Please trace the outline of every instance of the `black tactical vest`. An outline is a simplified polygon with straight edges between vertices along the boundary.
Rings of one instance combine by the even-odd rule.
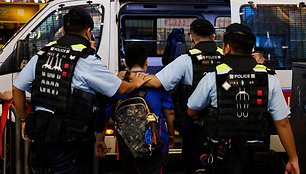
[[[233,70],[226,64],[222,64],[216,67],[217,70],[216,75],[217,99],[218,109],[211,109],[209,115],[207,124],[208,136],[216,139],[225,138],[233,138],[247,140],[267,140],[269,138],[267,109],[268,101],[268,74],[264,65],[257,65],[251,70],[247,72],[237,72]]]
[[[46,142],[53,143],[71,141],[90,141],[94,139],[93,135],[94,131],[102,132],[105,126],[104,107],[107,98],[101,94],[93,94],[76,89],[71,92],[71,86],[73,74],[77,63],[80,57],[86,57],[90,54],[94,54],[93,49],[89,48],[82,44],[77,44],[69,46],[63,46],[54,42],[49,44],[38,53],[39,58],[36,65],[35,76],[32,86],[32,99],[31,99],[33,106],[40,106],[53,111],[55,113],[40,111],[33,113],[36,115],[27,121],[27,134],[34,138],[44,137]],[[74,39],[78,42],[78,37],[72,36],[68,36],[60,40],[61,42]],[[43,127],[43,129],[39,129],[37,128]]]
[[[188,53],[192,60],[193,70],[193,81],[192,83],[193,91],[199,82],[207,72],[211,72],[214,71],[216,66],[222,63],[223,55],[219,52],[216,50],[213,52],[199,51],[201,50],[195,49],[191,49]]]
[[[35,78],[32,85],[32,92],[31,101],[34,106],[41,106],[54,111],[58,113],[66,113],[68,110],[68,101],[71,94],[71,84],[74,70],[77,62],[83,51],[87,47],[81,44],[64,47],[56,44],[51,44],[37,53],[39,57],[36,65]]]
[[[188,54],[191,58],[192,60],[193,72],[193,77],[192,86],[188,85],[180,84],[174,89],[172,93],[173,93],[172,97],[174,101],[175,105],[175,110],[176,118],[184,118],[186,115],[187,107],[187,103],[188,99],[195,89],[199,82],[206,73],[214,71],[216,66],[222,63],[223,57],[224,57],[219,51],[219,50],[214,42],[210,41],[211,42],[201,42],[196,45],[194,49],[192,49],[188,50]]]

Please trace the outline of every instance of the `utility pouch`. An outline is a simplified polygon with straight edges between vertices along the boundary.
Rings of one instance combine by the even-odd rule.
[[[206,127],[208,136],[209,137],[214,139],[218,139],[219,138],[218,133],[218,112],[216,108],[209,107],[208,110],[208,116],[204,118],[204,127]]]
[[[61,136],[63,124],[63,120],[61,115],[59,116],[55,115],[51,115],[49,121],[49,123],[47,129],[46,139],[45,139],[47,143],[54,144],[60,141],[62,137]]]
[[[42,138],[46,137],[48,124],[50,119],[50,114],[43,112],[42,112],[39,111],[29,115],[26,121],[25,131],[29,139]]]
[[[65,136],[67,141],[83,141],[88,140],[93,137],[89,133],[93,131],[90,131],[88,125],[87,126],[86,122],[82,121],[69,119],[65,119],[64,122],[66,128],[65,132]]]
[[[106,121],[104,113],[104,103],[106,99],[106,97],[101,94],[93,94],[83,91],[76,89],[75,88],[72,95],[70,98],[69,102],[69,106],[70,110],[68,115],[67,116],[67,120],[80,121],[82,121],[79,123],[74,123],[72,124],[76,124],[77,127],[81,127],[80,126],[81,122],[84,122],[92,129],[96,131],[102,132],[104,130],[105,126],[105,121]]]

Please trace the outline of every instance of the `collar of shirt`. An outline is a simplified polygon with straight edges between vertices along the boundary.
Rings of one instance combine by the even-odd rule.
[[[226,64],[231,67],[234,71],[239,72],[247,72],[252,70],[257,64],[256,60],[250,55],[239,55],[227,54],[229,55],[225,55],[224,62]]]
[[[198,49],[204,52],[209,52],[207,53],[211,52],[215,52],[217,51],[217,47],[215,43],[216,42],[210,41],[202,41],[198,43],[193,47],[196,49]]]
[[[86,46],[88,48],[90,48],[90,43],[87,39],[80,35],[74,34],[65,34],[64,36],[60,38],[57,42],[59,45],[68,46],[78,44],[82,44]]]

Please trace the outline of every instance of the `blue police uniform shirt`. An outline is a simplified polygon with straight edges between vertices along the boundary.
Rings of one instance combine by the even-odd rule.
[[[102,64],[100,56],[95,55],[90,55],[86,58],[80,58],[77,63],[74,73],[71,86],[72,88],[79,89],[83,91],[93,93],[98,92],[105,95],[109,97],[113,96],[116,93],[120,86],[122,81],[118,77],[108,70],[106,66]],[[32,83],[35,77],[35,73],[36,65],[38,58],[36,54],[28,63],[19,74],[14,81],[14,86],[21,90],[31,92]]]
[[[210,104],[214,107],[217,107],[217,100],[216,85],[215,72],[211,72],[211,73],[206,74],[201,80],[193,93],[188,100],[188,108],[195,110],[201,110],[203,109]],[[283,95],[280,83],[276,75],[270,75],[269,73],[268,78],[269,91],[268,94],[269,94],[268,99],[268,111],[271,115],[274,121],[280,120],[283,119],[290,114],[290,111],[288,105],[287,105]]]
[[[161,88],[157,89],[153,88],[149,88],[146,92],[144,98],[149,106],[151,110],[150,111],[156,115],[159,116],[159,119],[161,127],[161,135],[160,135],[166,146],[161,149],[162,152],[168,152],[169,148],[169,142],[168,131],[166,126],[165,119],[163,112],[163,108],[172,109],[174,109],[174,106],[170,93]],[[124,99],[138,91],[139,90],[136,90],[129,94],[115,95],[114,98],[120,99]],[[113,115],[113,109],[110,113],[110,107],[109,107],[107,108],[106,109],[107,115]],[[138,71],[133,71],[136,72],[140,72]],[[142,72],[144,71],[139,71]]]
[[[183,84],[188,85],[192,85],[193,74],[193,70],[191,57],[187,54],[183,54],[177,58],[169,64],[156,74],[156,76],[160,81],[164,88],[168,91],[173,89],[177,84],[181,82]]]

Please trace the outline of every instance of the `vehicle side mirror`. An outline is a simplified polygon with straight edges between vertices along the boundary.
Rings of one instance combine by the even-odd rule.
[[[28,63],[29,59],[29,51],[27,42],[24,40],[19,40],[17,41],[16,52],[16,63],[15,65],[17,70],[20,70]]]
[[[25,40],[19,40],[16,44],[16,48],[8,58],[1,64],[0,69],[0,75],[10,74],[11,73],[20,72],[23,67],[25,66],[29,59],[29,51],[28,46]]]

